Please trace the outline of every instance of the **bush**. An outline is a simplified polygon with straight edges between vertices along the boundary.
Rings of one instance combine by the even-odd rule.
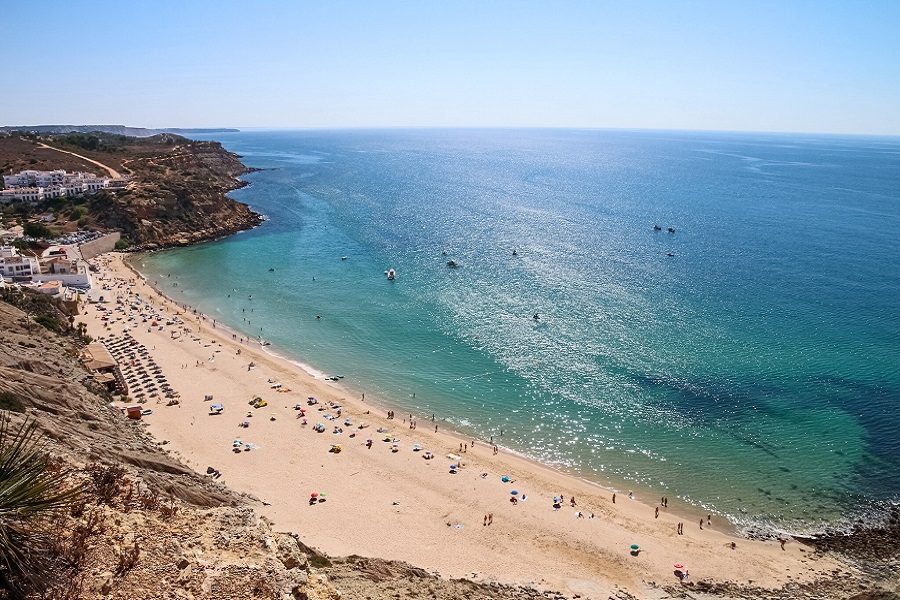
[[[99,464],[95,464],[90,466],[87,470],[93,485],[93,491],[97,498],[98,504],[102,503],[113,505],[115,501],[121,493],[125,484],[127,483],[125,476],[126,472],[124,468],[120,466],[114,465],[107,466]]]
[[[70,473],[65,469],[58,468],[47,459],[42,438],[33,422],[27,420],[17,427],[11,426],[9,415],[2,415],[0,419],[0,512],[0,588],[14,591],[14,596],[23,596],[29,592],[39,592],[48,586],[53,576],[52,567],[53,538],[49,525],[53,519],[66,512],[79,500],[81,490],[68,484]]]
[[[15,412],[24,412],[24,405],[18,397],[11,393],[7,392],[2,392],[0,395],[0,410]]]
[[[52,237],[52,232],[47,227],[40,223],[32,222],[28,222],[23,226],[24,234],[27,236],[34,238],[48,238]]]

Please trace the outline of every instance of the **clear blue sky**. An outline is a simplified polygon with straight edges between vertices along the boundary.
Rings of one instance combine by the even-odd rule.
[[[338,127],[383,126],[546,126],[747,130],[900,134],[900,0],[849,0],[571,1],[418,0],[401,1],[140,1],[6,0],[2,2],[0,124],[95,123],[147,126]]]

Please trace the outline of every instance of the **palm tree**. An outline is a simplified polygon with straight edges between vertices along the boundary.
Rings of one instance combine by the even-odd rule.
[[[0,415],[0,587],[20,592],[28,588],[40,588],[49,581],[49,555],[51,536],[47,526],[53,516],[70,507],[77,499],[82,490],[69,484],[69,471],[49,468],[44,441],[34,422],[27,418],[17,427],[11,424],[10,414],[3,411]]]

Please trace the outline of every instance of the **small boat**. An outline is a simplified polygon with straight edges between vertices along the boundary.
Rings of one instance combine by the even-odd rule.
[[[347,260],[348,257],[346,256],[341,256],[341,260],[343,261]]]
[[[666,256],[670,257],[674,257],[676,255],[672,252],[668,252],[667,251]]]
[[[396,275],[396,271],[395,270],[391,268],[386,273],[387,279],[391,281],[395,279]]]
[[[675,233],[675,228],[673,227],[668,227],[667,229],[668,233]]]
[[[661,231],[662,229],[658,224],[654,224],[653,229],[655,231]]]

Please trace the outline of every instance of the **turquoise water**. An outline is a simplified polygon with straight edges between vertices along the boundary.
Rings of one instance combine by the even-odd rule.
[[[763,523],[804,532],[900,496],[900,139],[701,133],[528,130],[395,130],[244,132],[216,137],[254,166],[268,169],[246,177],[253,184],[232,195],[270,217],[259,229],[217,242],[143,258],[144,270],[176,297],[324,372],[342,374],[350,387],[462,429],[595,479],[684,499],[730,517],[737,524]],[[384,270],[396,268],[397,281],[386,281]],[[463,266],[448,270],[449,258]]]

